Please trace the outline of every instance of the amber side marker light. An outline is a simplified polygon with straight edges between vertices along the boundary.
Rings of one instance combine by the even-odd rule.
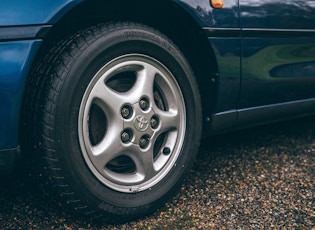
[[[216,9],[220,9],[223,8],[224,2],[223,0],[210,0],[210,3],[212,7]]]

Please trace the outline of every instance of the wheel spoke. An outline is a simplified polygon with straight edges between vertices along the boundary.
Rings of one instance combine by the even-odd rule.
[[[91,152],[90,157],[93,163],[97,169],[101,172],[103,172],[102,171],[106,165],[108,163],[113,159],[118,156],[122,154],[124,148],[121,142],[120,137],[120,129],[117,127],[113,127],[107,134],[105,137],[98,145],[91,147]]]
[[[134,161],[137,169],[137,173],[142,175],[143,176],[145,181],[149,180],[157,174],[157,172],[154,167],[153,156],[153,150],[149,149],[151,150],[144,152],[139,152],[135,155],[131,156]]]
[[[163,111],[159,110],[157,114],[159,115],[161,121],[161,125],[159,133],[162,133],[169,130],[175,129],[179,129],[180,123],[183,122],[181,123],[185,122],[180,119],[182,119],[179,114],[176,110],[170,111]]]
[[[90,94],[90,95],[89,99],[91,103],[94,103],[101,107],[106,113],[109,117],[116,116],[114,115],[119,116],[119,112],[120,104],[121,106],[126,98],[126,97],[120,93],[117,92],[113,90],[106,86],[103,82],[98,82],[94,87]]]
[[[153,99],[153,88],[155,77],[157,73],[157,72],[156,68],[151,65],[147,64],[143,64],[143,69],[139,70],[137,73],[137,79],[134,85],[127,93],[128,94],[128,98],[133,98],[130,100],[134,100],[137,101],[138,99],[144,95],[148,96],[151,99]]]

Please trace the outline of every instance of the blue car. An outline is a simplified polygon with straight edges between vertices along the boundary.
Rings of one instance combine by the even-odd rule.
[[[126,220],[146,215],[161,206],[176,191],[191,168],[197,153],[200,140],[204,135],[212,135],[285,119],[314,114],[315,110],[315,1],[311,0],[162,0],[113,1],[91,0],[27,0],[2,0],[0,10],[0,172],[7,175],[14,167],[18,155],[33,162],[35,168],[42,169],[49,184],[57,188],[57,195],[62,201],[76,212],[92,216],[98,216],[105,221]]]

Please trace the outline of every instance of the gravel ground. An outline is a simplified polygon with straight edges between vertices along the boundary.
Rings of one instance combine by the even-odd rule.
[[[31,174],[19,173],[0,180],[2,185],[0,189],[0,229],[7,229],[315,229],[315,117],[309,118],[256,128],[230,134],[209,138],[203,141],[197,161],[193,170],[177,195],[161,209],[149,216],[140,220],[120,225],[110,225],[94,223],[87,219],[73,217],[59,204],[52,201],[42,191]]]

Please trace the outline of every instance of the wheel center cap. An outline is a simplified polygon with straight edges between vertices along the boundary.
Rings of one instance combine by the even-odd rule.
[[[137,115],[139,116],[136,116],[133,122],[134,126],[138,131],[143,132],[147,130],[149,125],[149,122],[147,118],[142,115]]]

